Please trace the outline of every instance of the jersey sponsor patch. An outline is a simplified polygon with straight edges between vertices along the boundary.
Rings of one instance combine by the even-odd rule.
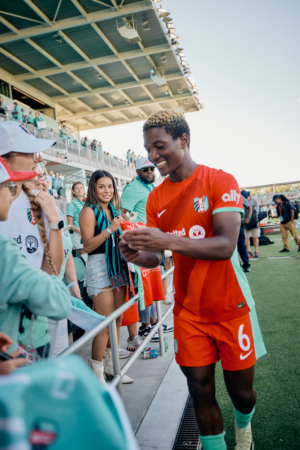
[[[36,219],[33,213],[33,212],[32,208],[27,208],[27,214],[28,220],[31,224],[36,225]]]
[[[31,254],[36,252],[38,248],[38,241],[35,236],[31,236],[31,235],[26,237],[26,244],[27,252]]]
[[[191,227],[189,231],[189,237],[192,239],[200,239],[204,238],[206,233],[203,227],[199,226],[200,225],[196,225],[192,227]]]
[[[208,197],[206,196],[202,196],[204,197],[196,198],[194,200],[194,207],[196,212],[202,213],[206,212],[209,208],[209,204]]]

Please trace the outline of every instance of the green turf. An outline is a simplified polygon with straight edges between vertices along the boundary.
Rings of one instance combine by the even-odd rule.
[[[256,366],[255,387],[257,391],[257,399],[256,410],[252,422],[255,450],[300,450],[300,366],[299,362],[300,340],[299,326],[300,322],[299,280],[300,260],[294,257],[300,256],[294,241],[290,239],[290,253],[281,254],[277,252],[282,249],[281,235],[274,235],[269,238],[274,241],[273,245],[259,247],[259,253],[262,258],[251,262],[251,272],[247,276],[255,302],[259,321],[268,354],[260,359]],[[220,364],[218,363],[216,378],[217,396],[222,412],[226,434],[227,449],[233,450],[234,445],[234,422],[233,409],[224,385]],[[286,259],[268,259],[269,256],[292,256]]]

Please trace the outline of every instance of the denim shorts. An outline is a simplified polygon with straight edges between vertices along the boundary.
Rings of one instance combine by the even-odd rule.
[[[86,281],[87,291],[90,296],[96,296],[103,291],[107,291],[112,289],[110,280],[108,276],[108,272],[106,258],[106,254],[98,254],[94,255],[88,255],[88,261],[86,267]],[[104,289],[108,287],[110,289]]]

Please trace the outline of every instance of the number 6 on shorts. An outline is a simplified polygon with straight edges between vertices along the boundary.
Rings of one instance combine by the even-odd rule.
[[[241,348],[243,351],[247,351],[249,350],[251,346],[251,342],[249,337],[247,334],[243,334],[244,326],[244,324],[243,324],[239,326],[238,338],[239,344]],[[246,341],[246,345],[244,345],[244,341]]]

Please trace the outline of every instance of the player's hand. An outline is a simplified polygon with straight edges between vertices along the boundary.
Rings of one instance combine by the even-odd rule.
[[[114,232],[118,230],[120,226],[120,223],[124,221],[123,217],[122,216],[118,216],[114,218],[109,227],[109,230],[110,228],[111,232]]]
[[[168,235],[155,228],[141,227],[140,229],[134,230],[128,230],[123,232],[122,239],[123,243],[127,245],[131,249],[137,251],[159,252],[163,251],[169,248],[169,240]]]
[[[248,217],[247,217],[244,222],[244,224],[248,224],[250,222],[250,218]]]
[[[0,333],[0,351],[4,353],[7,353],[12,343],[12,342],[11,338],[7,335],[1,332]]]
[[[123,238],[123,234],[120,238],[121,238],[119,245],[119,248],[122,254],[126,261],[127,262],[134,263],[134,262],[138,257],[140,254],[140,252],[138,251],[133,250],[126,244],[124,244],[122,238]]]

